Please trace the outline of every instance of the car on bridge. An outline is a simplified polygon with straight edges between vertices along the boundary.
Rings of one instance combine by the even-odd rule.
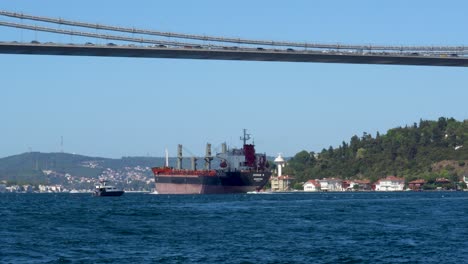
[[[239,49],[239,47],[235,46],[223,46],[222,49],[227,50],[235,50]]]

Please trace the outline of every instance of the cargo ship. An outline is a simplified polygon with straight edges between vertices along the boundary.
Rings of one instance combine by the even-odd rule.
[[[178,145],[177,160],[176,168],[169,167],[167,153],[166,154],[166,165],[162,167],[156,167],[152,168],[155,179],[155,191],[159,194],[214,194],[237,193],[245,193],[255,191],[260,191],[268,181],[271,175],[268,162],[265,154],[259,154],[255,153],[255,145],[246,143],[251,138],[244,128],[244,136],[240,138],[243,142],[243,148],[238,148],[228,149],[225,143],[221,146],[221,152],[216,154],[216,158],[211,155],[211,144],[207,144],[206,150],[206,154],[203,158],[205,162],[203,170],[197,169],[197,158],[191,157],[191,169],[183,169],[182,163],[183,159],[182,150],[182,145]],[[210,168],[214,159],[219,163],[219,168],[215,169]]]

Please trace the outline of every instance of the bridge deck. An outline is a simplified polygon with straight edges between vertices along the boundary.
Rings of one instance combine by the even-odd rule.
[[[109,46],[101,46],[61,44],[4,43],[0,43],[0,54],[55,55],[86,56],[119,57],[152,58],[200,59],[219,60],[267,61],[289,62],[343,63],[366,64],[409,65],[440,66],[449,66],[468,67],[468,57],[443,57],[416,55],[396,54],[368,54],[326,53],[307,51],[298,51],[241,49],[233,50],[211,49],[183,48],[149,47]]]

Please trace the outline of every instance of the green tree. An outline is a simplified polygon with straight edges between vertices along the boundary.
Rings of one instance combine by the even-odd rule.
[[[438,177],[455,175],[460,166],[464,166],[464,162],[468,159],[468,121],[459,122],[452,118],[440,118],[436,121],[420,120],[419,125],[415,122],[412,126],[399,127],[388,130],[385,134],[377,132],[375,139],[365,131],[361,137],[353,135],[348,143],[344,141],[336,148],[330,147],[319,152],[316,159],[314,153],[305,151],[298,152],[290,161],[286,169],[301,182],[314,178],[335,177],[339,176],[346,179],[363,178],[376,180],[387,175],[400,175],[408,178],[423,178],[433,182]],[[446,168],[446,171],[442,171],[438,168],[432,167],[434,163],[443,161],[453,161],[454,166]],[[454,151],[454,145],[458,146],[467,145]]]

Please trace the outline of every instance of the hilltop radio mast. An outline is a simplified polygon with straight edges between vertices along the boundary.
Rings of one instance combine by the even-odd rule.
[[[61,136],[61,148],[60,152],[63,153],[64,152],[63,149],[63,136]]]

